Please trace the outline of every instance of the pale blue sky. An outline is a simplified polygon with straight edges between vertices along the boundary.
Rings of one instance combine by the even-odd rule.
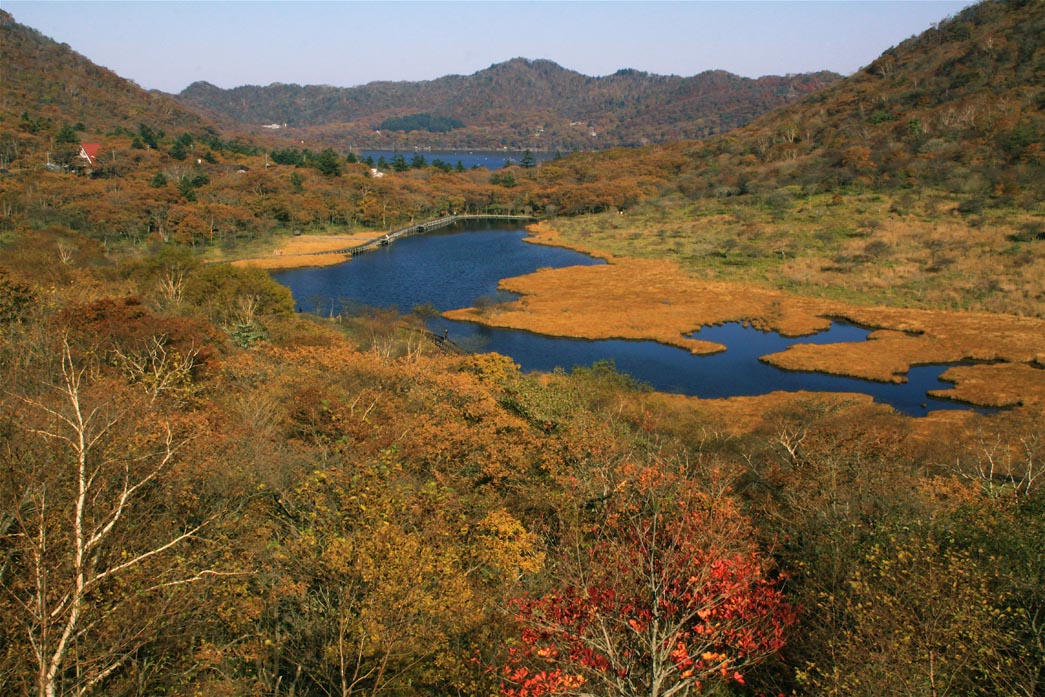
[[[605,75],[624,68],[687,76],[711,69],[722,69],[748,77],[829,69],[848,75],[871,62],[879,53],[971,4],[973,0],[904,0],[608,2],[415,2],[144,2],[0,0],[0,5],[16,19],[146,88],[176,93],[198,79],[224,87],[275,82],[351,86],[378,80],[427,80],[450,74],[466,75],[514,57],[545,58],[587,75]]]

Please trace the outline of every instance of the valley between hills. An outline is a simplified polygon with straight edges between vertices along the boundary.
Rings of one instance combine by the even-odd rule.
[[[347,89],[282,84],[222,90],[199,82],[178,96],[147,91],[0,11],[0,693],[32,695],[225,695],[700,696],[1039,695],[1045,682],[1045,64],[1045,0],[983,0],[903,41],[848,77],[825,73],[747,80],[719,72],[678,79],[626,70],[592,79],[544,60],[514,59],[469,76]],[[461,350],[432,328],[434,306],[390,310],[321,296],[311,309],[272,275],[294,267],[360,263],[333,251],[453,214],[531,218],[527,250],[581,252],[607,262],[508,275],[499,287],[518,296],[448,311],[447,318],[562,337],[648,340],[702,354],[722,347],[691,336],[703,326],[735,322],[796,337],[843,320],[871,331],[864,342],[795,345],[760,358],[776,367],[896,383],[918,365],[945,363],[952,388],[931,395],[982,407],[911,417],[862,393],[793,391],[712,400],[657,392],[607,361],[528,373],[506,354]],[[425,158],[425,147],[518,147],[518,160],[494,171]],[[363,147],[392,147],[392,156],[366,159]],[[528,147],[561,154],[538,162]]]

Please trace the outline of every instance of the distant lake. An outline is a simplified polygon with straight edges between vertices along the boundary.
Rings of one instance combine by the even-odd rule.
[[[511,164],[520,164],[524,151],[482,151],[460,150],[417,150],[409,149],[404,151],[381,150],[364,150],[359,153],[360,160],[371,156],[376,163],[382,156],[389,164],[396,155],[403,155],[408,163],[418,154],[422,155],[429,165],[435,160],[440,160],[455,167],[459,161],[466,170],[475,167],[497,170]],[[544,162],[556,158],[556,153],[530,151],[536,162]]]
[[[598,361],[612,359],[617,368],[660,391],[710,398],[763,394],[778,391],[862,392],[907,414],[919,416],[938,409],[971,409],[967,404],[930,398],[926,392],[951,386],[938,377],[948,366],[920,366],[910,369],[906,384],[884,383],[803,371],[786,371],[759,361],[757,357],[780,351],[792,344],[865,341],[870,330],[837,322],[828,330],[808,337],[785,338],[773,332],[763,332],[735,323],[703,328],[691,336],[723,344],[727,351],[699,357],[685,350],[649,341],[611,340],[592,341],[549,336],[438,318],[429,321],[429,328],[472,351],[492,351],[511,357],[525,371],[550,371],[590,365]],[[339,266],[274,271],[274,279],[290,288],[300,309],[325,313],[355,304],[396,309],[404,313],[428,302],[440,311],[473,306],[480,297],[502,300],[515,297],[496,288],[501,279],[531,273],[541,268],[605,263],[571,250],[523,242],[526,231],[503,223],[463,223],[444,232],[408,237]]]

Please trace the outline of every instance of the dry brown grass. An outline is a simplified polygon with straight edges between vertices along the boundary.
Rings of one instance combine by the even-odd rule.
[[[645,405],[668,420],[682,420],[695,414],[702,428],[707,430],[704,436],[710,439],[741,437],[773,426],[772,415],[801,413],[813,404],[821,405],[813,408],[824,412],[837,411],[855,423],[877,420],[890,423],[913,446],[920,443],[945,443],[970,438],[978,432],[995,430],[995,422],[1007,419],[1008,414],[984,415],[972,411],[950,410],[933,411],[923,418],[907,418],[891,409],[888,405],[874,402],[871,396],[864,394],[840,393],[774,392],[764,395],[736,397],[721,399],[705,399],[674,394],[655,393],[647,396]]]
[[[339,264],[349,260],[352,256],[345,254],[333,254],[334,251],[362,244],[376,236],[373,232],[351,235],[341,235],[319,234],[295,236],[283,240],[270,256],[237,260],[231,263],[237,266],[249,266],[267,269],[280,269],[327,266]]]
[[[745,202],[729,199],[690,201],[672,199],[644,205],[623,215],[597,215],[555,220],[560,236],[573,248],[609,252],[622,257],[674,259],[687,274],[706,280],[741,281],[804,295],[838,299],[857,304],[998,312],[1045,318],[1045,243],[1032,237],[1045,220],[1045,207],[989,209],[977,215],[959,215],[954,197],[929,191],[895,196],[887,194],[791,196],[791,207],[779,215],[755,198]]]
[[[854,305],[835,300],[802,297],[748,283],[696,280],[670,261],[610,257],[608,265],[547,269],[501,282],[502,288],[523,295],[518,301],[482,310],[470,309],[448,312],[449,317],[552,335],[591,339],[617,338],[651,340],[703,353],[721,350],[722,346],[686,337],[703,326],[740,321],[794,337],[826,329],[834,317],[876,329],[866,342],[822,345],[798,345],[764,359],[781,368],[816,371],[883,381],[902,382],[911,365],[989,360],[1007,367],[985,364],[952,368],[946,378],[956,382],[956,388],[939,395],[986,406],[1045,405],[1045,372],[1038,358],[1045,354],[1045,320],[1001,314]],[[536,241],[554,244],[564,243],[545,226],[535,226]]]

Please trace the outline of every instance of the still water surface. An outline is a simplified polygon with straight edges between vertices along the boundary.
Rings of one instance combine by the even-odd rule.
[[[459,161],[466,170],[475,167],[496,170],[511,164],[520,165],[524,152],[516,151],[429,150],[415,151],[411,149],[402,151],[384,150],[364,150],[359,153],[361,160],[370,157],[377,163],[383,157],[389,168],[396,154],[404,156],[408,164],[416,154],[422,155],[428,164],[438,159],[455,167]],[[543,151],[530,151],[536,162],[544,162],[555,158],[557,154]]]
[[[867,329],[835,322],[829,330],[808,337],[786,338],[772,332],[763,332],[734,323],[703,328],[692,336],[726,345],[728,350],[708,356],[695,356],[684,350],[650,341],[609,340],[591,341],[547,336],[436,318],[428,326],[470,350],[497,352],[511,357],[525,371],[550,371],[588,365],[611,358],[617,368],[660,391],[714,398],[798,390],[865,393],[903,412],[918,416],[937,409],[969,409],[969,405],[930,398],[926,392],[951,386],[937,377],[947,366],[921,366],[910,369],[907,383],[898,385],[799,371],[784,371],[759,361],[757,357],[780,351],[795,343],[835,343],[867,340]],[[604,263],[571,250],[522,242],[526,231],[499,223],[466,223],[445,232],[409,237],[338,266],[278,271],[273,278],[290,288],[300,309],[325,314],[357,304],[396,309],[404,313],[428,303],[440,311],[473,306],[478,298],[507,299],[514,297],[496,289],[500,279],[531,273],[540,268]]]

